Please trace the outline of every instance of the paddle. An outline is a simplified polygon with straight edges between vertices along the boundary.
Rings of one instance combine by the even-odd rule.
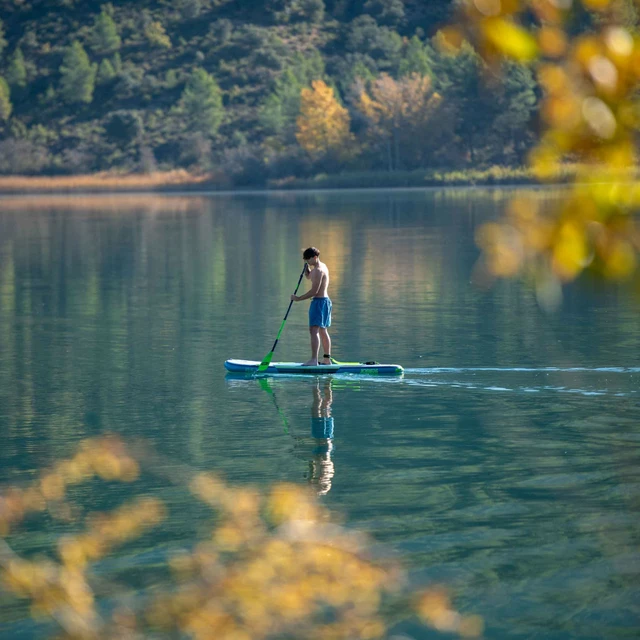
[[[257,370],[256,373],[264,372],[268,367],[271,362],[277,344],[286,322],[288,316],[294,300],[291,300],[288,308],[281,325],[271,351],[264,357]],[[306,263],[301,273],[293,295],[296,295],[307,267]]]
[[[268,381],[266,377],[262,377],[257,379],[260,386],[267,394],[271,397],[277,411],[282,419],[285,433],[289,436],[289,428],[288,421],[285,415],[280,408],[277,401],[276,397],[275,392],[270,386]]]

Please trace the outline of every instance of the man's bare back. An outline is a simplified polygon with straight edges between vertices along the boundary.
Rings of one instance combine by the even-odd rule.
[[[312,284],[311,289],[314,293],[312,297],[319,298],[328,297],[328,289],[330,277],[329,276],[329,271],[326,265],[318,260],[318,262],[312,270],[306,269],[305,278],[310,279]]]

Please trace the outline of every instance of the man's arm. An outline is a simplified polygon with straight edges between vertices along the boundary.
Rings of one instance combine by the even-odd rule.
[[[319,292],[321,285],[322,279],[322,275],[318,269],[314,269],[310,275],[311,283],[311,287],[309,291],[301,296],[292,296],[293,301],[302,301],[314,297]]]

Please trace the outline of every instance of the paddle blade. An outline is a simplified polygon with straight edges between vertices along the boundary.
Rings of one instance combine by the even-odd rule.
[[[265,371],[266,371],[270,364],[274,354],[273,349],[272,351],[268,353],[258,367],[257,372],[257,373],[261,373]]]

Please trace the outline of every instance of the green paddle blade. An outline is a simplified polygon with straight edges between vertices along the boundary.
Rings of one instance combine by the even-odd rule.
[[[274,354],[273,350],[265,357],[258,367],[257,372],[258,373],[260,373],[266,371],[270,364]]]

